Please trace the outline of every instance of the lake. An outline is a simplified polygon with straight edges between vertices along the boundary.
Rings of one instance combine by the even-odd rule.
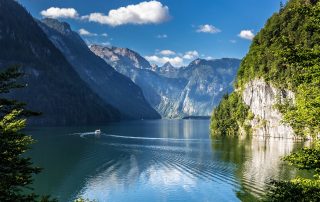
[[[105,126],[81,127],[29,128],[26,133],[31,134],[38,142],[33,145],[33,150],[29,153],[36,165],[44,168],[43,172],[36,177],[34,187],[39,194],[50,194],[62,201],[71,201],[76,198],[80,197],[102,201],[122,202],[135,201],[211,201],[253,201],[259,199],[264,193],[269,179],[289,179],[297,175],[297,171],[282,162],[281,157],[303,146],[302,142],[296,142],[292,140],[251,138],[223,138],[211,139],[209,135],[209,120],[159,120],[155,121],[139,121],[112,123]],[[101,137],[96,137],[93,132],[99,128],[102,132]]]

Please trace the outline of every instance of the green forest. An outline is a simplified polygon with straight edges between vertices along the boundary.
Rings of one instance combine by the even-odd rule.
[[[249,122],[254,116],[243,102],[242,93],[246,84],[250,81],[256,79],[262,79],[268,83],[280,89],[287,89],[293,91],[295,95],[295,100],[287,100],[281,104],[279,103],[274,106],[283,114],[283,121],[288,124],[293,128],[296,135],[305,138],[312,138],[316,139],[320,132],[320,20],[320,2],[315,0],[291,0],[269,19],[262,30],[255,36],[248,53],[242,62],[235,83],[235,92],[225,96],[217,108],[215,108],[212,115],[210,128],[212,136],[226,136],[251,135],[251,127]],[[283,160],[299,169],[311,171],[314,175],[313,179],[306,179],[298,177],[290,181],[270,181],[271,187],[266,197],[266,201],[320,201],[320,151],[319,142],[315,141],[311,148],[305,148],[284,158]]]

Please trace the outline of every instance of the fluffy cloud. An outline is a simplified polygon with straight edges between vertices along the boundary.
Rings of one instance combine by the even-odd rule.
[[[155,36],[160,39],[167,38],[168,38],[168,35],[166,34],[162,34]]]
[[[83,29],[79,29],[79,31],[78,31],[80,35],[85,36],[97,36],[97,34],[96,33],[92,33],[88,31],[87,30],[82,28]]]
[[[102,35],[101,33],[101,36],[106,37],[108,37],[108,34],[107,33],[103,33]]]
[[[102,24],[106,24],[112,26],[118,26],[126,24],[157,24],[165,21],[169,19],[169,7],[165,6],[160,2],[154,0],[147,2],[142,2],[138,4],[133,5],[129,5],[125,7],[121,7],[117,9],[111,10],[109,11],[108,15],[101,13],[92,13],[86,16],[81,17],[91,22],[96,22]]]
[[[192,51],[188,51],[183,54],[180,53],[178,54],[175,52],[171,50],[161,50],[163,51],[158,51],[157,50],[156,55],[149,56],[145,56],[145,57],[150,63],[154,63],[161,66],[162,65],[168,62],[169,62],[174,66],[179,67],[187,65],[193,60],[199,57],[199,53],[198,52],[194,50]]]
[[[183,58],[177,56],[175,57],[169,58],[171,57],[161,57],[154,55],[152,56],[145,56],[145,57],[149,62],[159,64],[157,65],[162,65],[168,62],[170,62],[173,66],[180,67],[184,65],[184,63]]]
[[[199,57],[199,53],[198,52],[194,50],[195,51],[190,51],[186,52],[183,56],[184,59],[191,60],[196,58]]]
[[[79,15],[77,11],[73,8],[64,8],[52,7],[42,11],[41,12],[40,14],[44,17],[53,18],[78,18]]]
[[[212,25],[206,24],[204,25],[200,25],[197,30],[197,32],[202,33],[210,33],[212,34],[221,32],[221,30]]]
[[[174,51],[168,50],[163,50],[159,52],[161,55],[175,55],[176,53]]]
[[[244,39],[251,40],[254,38],[254,32],[253,34],[252,30],[242,30],[238,35],[239,37]]]

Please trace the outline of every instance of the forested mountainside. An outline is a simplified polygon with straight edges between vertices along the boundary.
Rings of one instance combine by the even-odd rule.
[[[305,136],[314,136],[319,135],[320,131],[320,27],[320,5],[319,1],[299,0],[291,0],[283,7],[268,20],[264,28],[254,38],[249,52],[242,62],[237,77],[235,85],[237,90],[230,95],[225,97],[218,107],[214,111],[212,117],[211,130],[214,135],[231,135],[245,133],[268,136],[292,137],[296,135]]]
[[[89,47],[94,53],[102,58],[111,65],[119,72],[127,76],[141,88],[146,98],[153,107],[165,118],[181,118],[191,116],[206,116],[210,115],[214,106],[218,104],[222,96],[233,89],[232,85],[237,71],[241,61],[237,59],[222,59],[209,61],[200,59],[193,61],[188,67],[176,68],[170,64],[166,64],[162,67],[152,67],[149,62],[142,57],[137,53],[131,50],[125,48],[107,47],[97,45],[93,45]]]
[[[10,96],[27,103],[29,109],[43,113],[43,115],[30,121],[31,124],[42,125],[61,125],[103,123],[120,119],[120,115],[119,111],[99,98],[86,84],[78,75],[67,61],[61,52],[55,47],[30,14],[20,5],[16,1],[8,0],[0,0],[0,69],[3,70],[8,66],[12,64],[18,64],[22,65],[21,70],[26,73],[21,82],[26,84],[27,88],[17,90]]]
[[[79,35],[71,29],[69,24],[53,19],[45,19],[40,22],[39,23],[42,29],[57,48],[61,51],[77,73],[78,73],[82,80],[84,80],[94,92],[106,102],[109,103],[120,111],[123,119],[157,119],[162,117],[154,110],[146,100],[140,88],[128,78],[114,70],[113,68],[102,59],[91,52],[87,45]]]

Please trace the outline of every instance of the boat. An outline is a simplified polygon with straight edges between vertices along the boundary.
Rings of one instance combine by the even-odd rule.
[[[99,129],[95,130],[95,135],[99,136],[100,134],[101,136],[101,131],[102,130]]]

